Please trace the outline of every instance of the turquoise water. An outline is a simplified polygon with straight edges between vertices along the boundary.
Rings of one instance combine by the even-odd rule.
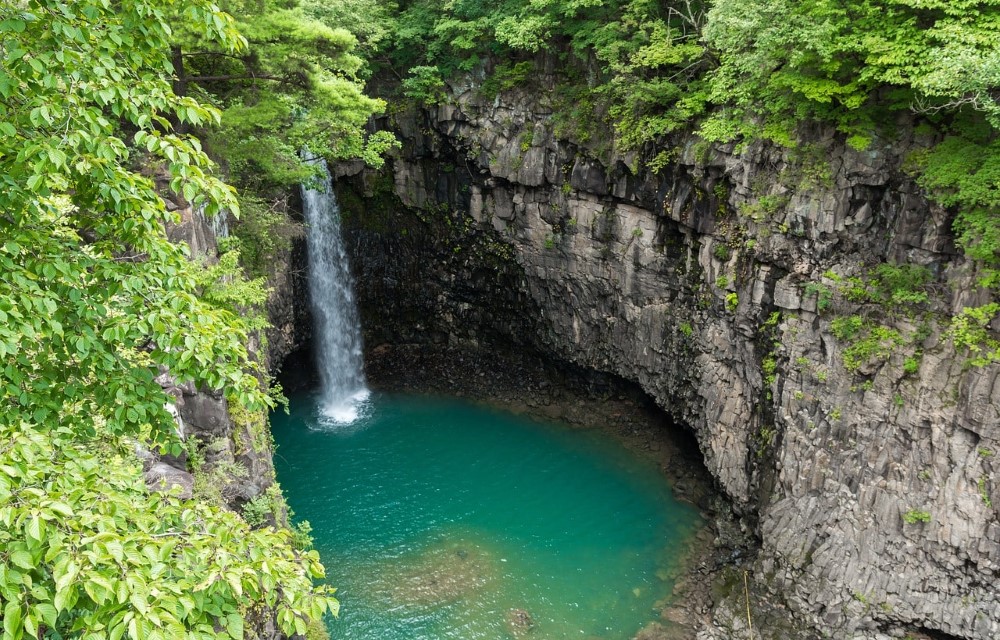
[[[676,502],[654,464],[635,457],[607,435],[537,422],[453,400],[373,394],[365,417],[350,426],[323,425],[313,395],[291,397],[291,415],[273,415],[277,474],[297,518],[310,520],[316,544],[342,605],[340,618],[330,622],[332,637],[356,640],[471,640],[600,638],[626,640],[657,616],[653,605],[670,592],[669,573],[684,543],[700,523],[695,508]]]

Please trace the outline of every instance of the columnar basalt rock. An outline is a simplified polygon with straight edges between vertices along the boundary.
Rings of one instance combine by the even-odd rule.
[[[913,342],[848,372],[842,362],[845,345],[830,332],[834,316],[868,314],[908,336],[924,321],[839,299],[829,310],[807,286],[860,273],[882,261],[925,264],[939,279],[932,310],[942,318],[983,295],[970,285],[969,266],[954,249],[948,212],[928,202],[901,167],[914,141],[876,142],[866,151],[853,150],[829,130],[804,131],[801,149],[709,147],[692,136],[677,138],[671,148],[623,155],[557,137],[543,86],[484,99],[473,85],[454,88],[446,105],[394,118],[404,149],[391,165],[394,190],[405,209],[442,233],[404,238],[393,228],[371,232],[352,222],[362,310],[370,321],[384,320],[409,338],[433,335],[453,343],[488,334],[531,346],[555,357],[632,380],[696,433],[709,471],[760,540],[751,580],[755,609],[767,603],[791,622],[787,628],[754,628],[766,637],[872,638],[927,631],[978,640],[1000,637],[1000,521],[991,496],[999,496],[994,452],[1000,453],[1000,367],[969,368],[932,321]],[[746,633],[742,583],[698,637],[727,638]],[[484,254],[473,249],[493,242],[502,260],[477,281]],[[666,149],[673,158],[659,174],[648,170],[643,161]],[[919,371],[904,371],[903,359],[919,349]],[[389,257],[371,249],[395,244],[410,247]],[[389,306],[378,306],[389,292],[396,297]],[[413,268],[385,265],[396,258]],[[436,252],[414,245],[436,242]]]

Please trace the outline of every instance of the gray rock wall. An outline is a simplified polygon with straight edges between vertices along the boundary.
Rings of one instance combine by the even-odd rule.
[[[394,296],[382,319],[410,338],[428,333],[453,342],[493,333],[571,362],[631,379],[695,432],[710,472],[761,541],[751,580],[755,608],[768,606],[800,630],[798,637],[873,638],[926,631],[979,640],[1000,637],[1000,528],[995,454],[1000,452],[1000,367],[969,368],[932,321],[919,337],[851,373],[841,364],[846,345],[831,335],[830,323],[837,316],[859,312],[910,336],[928,316],[944,316],[983,295],[969,286],[968,266],[954,250],[948,213],[930,204],[900,167],[914,141],[877,142],[867,151],[854,151],[828,131],[804,132],[804,153],[753,145],[741,150],[710,148],[687,136],[672,148],[617,155],[604,132],[593,132],[589,148],[557,137],[543,85],[485,100],[470,86],[454,88],[449,102],[431,111],[401,114],[392,123],[405,145],[391,167],[400,220],[413,212],[438,232],[404,238],[390,228],[374,234],[384,246],[411,246],[394,257],[421,263],[420,269],[395,268],[356,224],[355,265],[369,322],[378,320],[380,298]],[[917,318],[839,299],[822,313],[808,283],[835,288],[835,278],[856,275],[884,260],[926,264],[937,277],[935,302]],[[742,589],[717,605],[715,621],[700,632],[703,638],[746,637]],[[469,245],[504,244],[488,255],[504,264],[475,276],[484,259]],[[673,158],[658,175],[644,166],[660,150]],[[765,638],[795,638],[789,628],[757,627]],[[917,374],[904,373],[903,359],[922,352]],[[929,522],[906,523],[903,515],[917,511],[929,513]]]

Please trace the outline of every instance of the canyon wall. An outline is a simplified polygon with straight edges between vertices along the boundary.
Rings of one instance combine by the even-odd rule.
[[[830,130],[805,131],[797,151],[755,143],[742,148],[710,146],[691,136],[679,136],[670,147],[618,154],[606,131],[593,130],[584,144],[557,133],[549,77],[542,73],[528,86],[485,97],[474,81],[452,87],[447,101],[434,108],[401,112],[389,123],[404,144],[387,173],[363,172],[338,183],[370,347],[383,340],[505,345],[527,349],[634,381],[697,437],[706,465],[760,547],[750,577],[756,632],[767,638],[951,637],[984,640],[1000,637],[1000,529],[996,453],[1000,453],[1000,366],[972,367],[944,335],[945,319],[963,306],[986,300],[954,246],[949,213],[929,202],[902,166],[917,140],[875,141],[867,151],[853,150]],[[930,301],[910,307],[842,294],[849,282],[862,287],[875,265],[886,262],[923,264],[932,276]],[[746,637],[742,577],[738,586],[724,584],[699,638]],[[835,337],[834,322],[856,316],[884,332],[866,343]],[[657,173],[646,167],[659,152],[666,161]]]

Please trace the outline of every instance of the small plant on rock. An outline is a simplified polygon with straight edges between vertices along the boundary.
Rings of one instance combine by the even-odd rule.
[[[992,508],[992,502],[989,493],[987,485],[987,476],[983,475],[978,480],[978,487],[981,498],[983,502],[988,508]]]
[[[737,310],[739,302],[738,296],[735,292],[731,292],[725,296],[725,307],[728,312],[733,313]]]
[[[931,515],[926,511],[915,509],[911,509],[904,513],[902,517],[906,524],[927,523],[931,520]]]

